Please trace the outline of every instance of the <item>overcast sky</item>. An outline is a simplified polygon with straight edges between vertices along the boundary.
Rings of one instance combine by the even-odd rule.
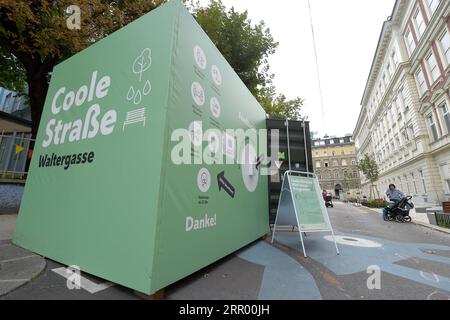
[[[306,101],[302,114],[309,116],[312,131],[318,131],[320,135],[341,135],[353,132],[360,110],[360,103],[380,33],[382,24],[392,12],[395,0],[310,0],[317,46],[325,113],[325,120],[322,115],[315,64],[314,53],[307,0],[222,0],[228,8],[234,6],[237,11],[248,10],[250,19],[255,22],[263,20],[270,29],[275,40],[279,42],[279,47],[270,60],[271,72],[275,74],[275,84],[277,91],[291,98],[299,96]],[[201,4],[207,4],[209,0],[201,0]]]

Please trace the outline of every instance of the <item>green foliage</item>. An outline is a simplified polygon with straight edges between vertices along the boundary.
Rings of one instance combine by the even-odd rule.
[[[254,25],[248,17],[248,11],[240,13],[235,11],[233,7],[227,11],[221,0],[212,0],[207,7],[196,7],[192,10],[197,21],[206,32],[218,49],[234,69],[241,79],[256,97],[259,87],[264,87],[270,84],[273,76],[269,72],[269,66],[267,58],[274,53],[278,45],[274,40],[269,30],[262,21]]]
[[[292,100],[288,100],[283,94],[276,94],[274,86],[272,86],[260,89],[256,97],[259,102],[271,119],[282,119],[299,120],[301,116],[300,112],[304,102],[301,98],[298,97]]]
[[[0,47],[0,87],[3,87],[9,90],[14,91],[22,95],[26,93],[26,89],[27,85],[26,80],[26,72],[21,62],[12,54],[6,50],[2,47]]]
[[[274,75],[269,73],[268,57],[274,53],[278,45],[274,40],[270,32],[263,21],[253,25],[248,16],[248,12],[238,13],[233,7],[227,11],[221,0],[212,0],[206,7],[202,7],[197,3],[190,2],[190,8],[198,22],[247,87],[256,98],[271,118],[276,119],[285,119],[298,120],[300,116],[300,111],[304,101],[298,97],[289,101],[284,94],[277,94],[272,82]]]
[[[359,161],[357,166],[360,171],[362,171],[366,178],[372,183],[376,182],[378,179],[379,175],[379,171],[378,166],[375,160],[370,158],[367,154],[366,154],[363,159]]]
[[[384,208],[388,204],[385,200],[381,199],[376,199],[374,200],[363,201],[360,203],[364,206],[371,208]]]

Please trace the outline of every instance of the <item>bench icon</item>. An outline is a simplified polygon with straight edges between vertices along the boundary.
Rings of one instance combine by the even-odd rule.
[[[146,116],[145,111],[146,113],[146,107],[142,108],[127,112],[126,115],[126,119],[123,125],[123,131],[125,130],[125,126],[132,124],[141,123],[142,121],[144,128],[145,126],[146,120]]]

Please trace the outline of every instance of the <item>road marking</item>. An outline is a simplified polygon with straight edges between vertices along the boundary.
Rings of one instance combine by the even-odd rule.
[[[92,294],[94,294],[104,290],[115,285],[114,283],[108,282],[97,284],[81,275],[80,276],[80,286],[85,290]],[[61,267],[59,268],[52,269],[52,271],[69,280],[69,278],[72,274],[72,270],[64,267]]]
[[[6,280],[0,280],[0,284],[2,282],[26,282],[30,280],[31,279],[8,279]]]
[[[15,258],[3,260],[0,261],[0,263],[5,263],[10,262],[17,261],[33,257],[39,257],[36,255],[30,255],[26,256]]]
[[[439,294],[446,297],[448,301],[449,299],[450,301],[450,296],[446,293],[439,291],[435,291],[433,292],[427,296],[427,300],[432,300],[433,296],[437,294]]]
[[[428,281],[435,282],[435,283],[439,283],[440,281],[440,279],[438,275],[433,272],[431,273],[426,272],[422,271],[420,271],[420,273],[421,277]],[[428,278],[428,275],[431,275],[433,277],[432,279]]]
[[[337,243],[350,246],[362,247],[371,248],[379,248],[383,246],[382,244],[374,241],[361,238],[346,236],[335,236],[336,240]],[[325,238],[323,239],[333,242],[333,236],[331,235],[327,235],[323,237]]]

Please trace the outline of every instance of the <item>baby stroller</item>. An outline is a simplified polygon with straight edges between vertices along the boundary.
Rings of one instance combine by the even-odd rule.
[[[330,194],[326,194],[328,195],[324,196],[325,205],[328,209],[328,207],[334,208],[334,206],[332,200],[332,196]]]
[[[399,201],[391,204],[386,207],[388,214],[387,212],[387,217],[385,219],[386,221],[407,222],[411,222],[412,220],[410,216],[409,215],[409,211],[414,208],[413,202],[409,201],[413,198],[410,196],[408,196],[403,198]]]

